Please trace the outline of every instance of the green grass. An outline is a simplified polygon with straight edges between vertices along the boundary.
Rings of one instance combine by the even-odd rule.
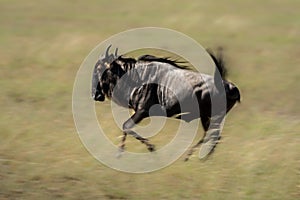
[[[214,199],[272,199],[285,200],[300,199],[300,177],[300,117],[299,95],[300,61],[300,23],[299,2],[294,0],[282,1],[271,0],[263,1],[197,1],[192,2],[172,1],[113,1],[63,1],[29,0],[25,2],[14,0],[0,0],[0,82],[1,86],[0,105],[0,199],[202,199],[207,200]],[[178,30],[192,37],[205,47],[215,48],[220,45],[224,46],[229,70],[229,78],[239,86],[243,95],[242,103],[233,109],[227,118],[221,142],[212,156],[204,162],[195,157],[188,162],[183,162],[183,157],[167,168],[154,172],[140,175],[123,173],[113,170],[96,161],[85,149],[80,141],[73,122],[71,106],[73,81],[80,65],[92,48],[113,34],[132,28],[146,26],[158,26]],[[115,142],[117,136],[121,134],[112,121],[111,114],[106,114],[105,119],[107,127],[115,127],[110,138]],[[174,128],[177,122],[169,121],[169,126],[160,134],[164,141],[170,139],[170,135],[164,134]],[[143,148],[137,141],[128,138],[128,149]],[[154,138],[154,143],[161,147],[165,142]],[[97,104],[97,109],[101,112],[101,104]],[[201,137],[201,129],[197,138]]]

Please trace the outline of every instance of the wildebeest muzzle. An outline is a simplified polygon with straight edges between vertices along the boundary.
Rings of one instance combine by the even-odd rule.
[[[99,82],[97,86],[97,87],[93,93],[93,95],[92,96],[95,101],[104,101],[105,99],[105,95],[102,93],[101,88]]]

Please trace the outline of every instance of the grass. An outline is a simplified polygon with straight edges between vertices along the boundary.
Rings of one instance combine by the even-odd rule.
[[[299,133],[300,127],[299,85],[298,80],[300,76],[299,41],[300,26],[299,1],[289,0],[284,2],[275,0],[259,1],[203,1],[184,3],[180,1],[158,1],[154,3],[150,1],[126,2],[112,1],[60,1],[30,0],[23,2],[12,0],[0,0],[0,9],[0,79],[1,87],[0,104],[1,108],[0,121],[0,199],[205,199],[250,199],[299,199],[300,161]],[[229,78],[239,86],[242,92],[243,100],[241,104],[234,108],[227,118],[223,133],[223,139],[212,156],[207,161],[199,161],[195,156],[188,162],[183,162],[183,157],[172,165],[159,171],[141,175],[122,173],[111,169],[96,161],[85,149],[80,141],[73,123],[71,105],[73,84],[77,70],[88,53],[100,42],[112,35],[128,29],[146,26],[158,26],[178,30],[192,37],[204,46],[214,48],[220,45],[224,46],[229,70]],[[113,141],[121,133],[111,121],[112,117],[108,113],[104,119],[107,123],[107,128],[115,127],[111,137]],[[167,141],[170,137],[163,133],[169,131],[178,122],[168,121],[169,126],[158,136]],[[137,142],[129,138],[128,145],[139,146]],[[156,144],[161,147],[165,142],[156,140]],[[97,109],[101,111],[104,107],[97,103]]]

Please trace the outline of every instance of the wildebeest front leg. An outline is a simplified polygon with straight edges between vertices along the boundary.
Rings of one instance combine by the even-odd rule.
[[[146,112],[141,111],[137,111],[134,115],[123,124],[123,133],[124,133],[120,147],[120,151],[124,151],[126,138],[127,134],[131,135],[132,136],[147,146],[148,150],[152,152],[153,151],[155,150],[155,146],[149,143],[148,139],[142,137],[132,130],[130,129],[132,128],[139,122],[143,119],[149,116],[148,115]]]

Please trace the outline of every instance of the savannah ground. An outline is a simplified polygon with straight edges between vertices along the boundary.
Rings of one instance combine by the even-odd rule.
[[[257,1],[195,1],[191,2],[171,1],[92,1],[0,0],[0,7],[0,73],[1,92],[0,99],[0,199],[202,199],[206,200],[259,199],[291,200],[300,198],[300,108],[299,104],[300,54],[300,2],[295,0],[279,1],[275,0]],[[170,28],[184,33],[193,38],[205,47],[215,48],[223,45],[229,69],[229,78],[240,87],[243,101],[229,113],[222,135],[222,140],[213,155],[203,162],[194,156],[189,162],[183,162],[183,157],[170,166],[155,172],[144,174],[127,174],[110,169],[97,161],[86,151],[77,134],[72,117],[72,90],[77,70],[85,57],[96,45],[112,35],[128,29],[146,26],[154,26]],[[109,113],[101,118],[112,131],[111,139],[116,141],[121,132],[115,125],[112,117]],[[167,128],[160,133],[162,138],[166,138],[171,129]],[[143,146],[133,139],[128,139],[128,145]],[[101,109],[101,104],[97,104],[97,109]],[[201,129],[197,138],[201,138]],[[161,145],[154,138],[154,143]]]

